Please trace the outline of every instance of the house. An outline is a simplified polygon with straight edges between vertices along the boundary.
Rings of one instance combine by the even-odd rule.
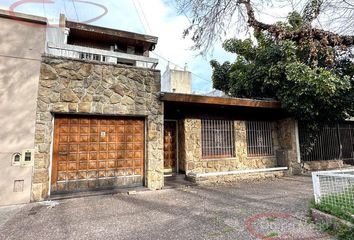
[[[39,201],[57,194],[82,191],[143,186],[154,190],[163,188],[165,175],[184,174],[189,180],[197,182],[210,182],[231,181],[246,177],[262,177],[301,173],[302,169],[297,121],[287,114],[276,101],[232,98],[228,97],[195,95],[191,93],[191,73],[187,70],[166,72],[162,80],[167,92],[161,92],[161,73],[156,68],[158,60],[150,57],[148,52],[153,51],[158,41],[156,37],[69,21],[61,14],[59,27],[46,27],[46,19],[18,13],[15,18],[5,11],[0,11],[0,20],[4,26],[0,48],[0,83],[1,89],[0,100],[1,123],[3,127],[0,155],[2,190],[0,194],[0,205]]]

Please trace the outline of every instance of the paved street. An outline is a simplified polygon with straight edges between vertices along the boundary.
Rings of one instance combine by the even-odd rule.
[[[281,179],[252,182],[244,182],[219,186],[197,187],[189,187],[156,191],[144,191],[135,195],[119,194],[95,196],[63,200],[58,201],[58,205],[32,204],[9,208],[0,208],[0,239],[103,239],[227,239],[285,239],[330,239],[317,230],[313,225],[307,223],[307,213],[308,203],[312,196],[311,177],[286,177]]]

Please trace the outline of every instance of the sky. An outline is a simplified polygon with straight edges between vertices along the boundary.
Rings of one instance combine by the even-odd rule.
[[[107,8],[108,12],[105,16],[90,24],[156,36],[159,38],[156,48],[152,53],[150,57],[159,58],[159,63],[158,68],[163,74],[169,61],[170,68],[176,68],[184,67],[186,63],[188,68],[192,73],[192,89],[194,93],[206,93],[212,91],[212,82],[211,80],[212,70],[209,63],[211,59],[215,59],[221,62],[228,61],[233,62],[237,56],[224,51],[221,46],[221,42],[215,44],[212,51],[205,56],[198,55],[198,52],[191,50],[193,43],[189,38],[184,39],[182,35],[184,29],[189,26],[189,20],[183,15],[178,15],[173,0],[81,0],[100,4]],[[69,20],[84,22],[103,13],[103,9],[89,4],[70,0],[41,0],[45,2],[51,1],[51,3],[44,3],[39,0],[20,0],[25,3],[17,7],[14,11],[47,17],[50,22],[57,23],[59,17],[59,13],[64,13]],[[14,4],[21,2],[18,0],[0,0],[0,8],[7,9]],[[270,11],[274,13],[279,12],[279,8],[275,11],[271,9]],[[262,20],[267,20],[267,16],[264,16]]]

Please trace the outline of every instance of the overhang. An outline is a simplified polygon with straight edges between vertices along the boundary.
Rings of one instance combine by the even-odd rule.
[[[71,34],[81,35],[85,37],[98,38],[101,40],[104,40],[101,38],[105,38],[108,40],[120,39],[124,41],[135,45],[139,43],[143,45],[148,45],[149,48],[157,44],[158,38],[154,36],[147,35],[130,32],[126,31],[107,28],[80,23],[78,22],[66,21],[66,27],[70,28]]]
[[[244,107],[259,108],[263,108],[280,109],[281,107],[280,102],[272,100],[260,100],[241,98],[221,97],[217,97],[198,95],[190,94],[168,93],[161,93],[160,100],[166,102],[188,103],[195,104],[209,105],[230,106]]]

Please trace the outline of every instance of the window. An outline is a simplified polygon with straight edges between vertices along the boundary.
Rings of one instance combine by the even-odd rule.
[[[267,156],[274,155],[273,148],[272,130],[271,126],[271,122],[259,121],[248,121],[247,123],[246,121],[247,139],[247,144],[248,156]]]
[[[233,122],[228,120],[214,120],[202,119],[202,158],[215,158],[234,157],[234,139]]]

